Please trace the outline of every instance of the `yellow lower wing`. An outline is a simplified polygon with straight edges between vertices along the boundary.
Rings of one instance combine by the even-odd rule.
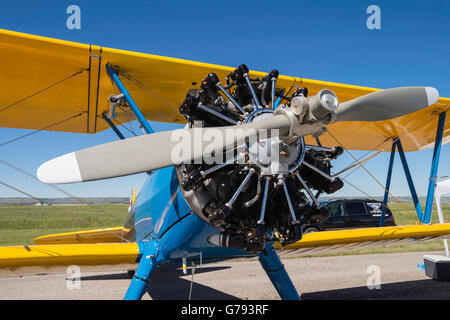
[[[119,243],[123,242],[123,239],[126,239],[127,235],[130,230],[122,227],[114,227],[112,228],[104,228],[100,229],[79,231],[47,235],[35,238],[34,241],[36,245],[46,245],[69,244],[84,244],[107,243]]]
[[[355,229],[334,231],[327,231],[304,234],[302,240],[283,247],[277,243],[276,247],[281,248],[289,254],[320,253],[324,252],[353,250],[398,244],[405,242],[425,241],[442,238],[450,236],[450,223],[443,224],[399,226]]]
[[[87,244],[65,245],[40,245],[20,246],[0,247],[0,276],[32,273],[65,272],[67,266],[74,265],[80,267],[82,271],[93,270],[93,267],[100,267],[103,271],[106,266],[132,266],[138,260],[139,250],[137,243],[118,243],[114,244]]]
[[[99,243],[93,244],[40,245],[0,247],[0,275],[51,272],[64,272],[69,265],[75,265],[81,267],[83,271],[92,270],[94,266],[104,270],[110,266],[133,268],[139,256],[139,246],[135,243]],[[317,232],[305,234],[302,240],[284,247],[277,244],[276,248],[283,249],[282,253],[293,254],[314,253],[334,251],[341,251],[389,245],[405,242],[423,241],[442,238],[450,236],[450,223],[445,224],[400,226]]]
[[[131,230],[121,227],[99,229],[78,231],[65,233],[46,235],[34,239],[36,245],[26,246],[22,246],[0,247],[0,275],[4,276],[7,275],[30,274],[56,272],[65,272],[67,266],[74,265],[82,267],[84,271],[98,269],[104,270],[111,266],[116,267],[123,267],[134,268],[134,263],[138,260],[139,250],[137,243],[123,243],[130,231]]]

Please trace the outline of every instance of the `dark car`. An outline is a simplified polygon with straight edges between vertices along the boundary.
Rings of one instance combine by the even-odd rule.
[[[368,199],[346,199],[340,200],[325,201],[321,202],[330,213],[330,217],[322,222],[305,225],[303,228],[303,233],[315,232],[318,231],[343,229],[375,227],[379,226],[383,206],[382,202]],[[390,209],[386,207],[384,222],[384,226],[395,226],[395,220]]]

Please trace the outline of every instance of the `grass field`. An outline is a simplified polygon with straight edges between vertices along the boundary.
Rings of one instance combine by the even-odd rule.
[[[394,214],[394,216],[397,225],[403,225],[414,224],[418,223],[417,216],[413,203],[390,203],[388,206]],[[444,219],[446,222],[450,222],[450,204],[442,204],[442,207],[444,215]],[[432,223],[438,223],[439,221],[436,208],[437,207],[433,206],[432,215]],[[423,206],[422,208],[423,212],[425,209]]]
[[[74,205],[62,206],[45,206],[41,207],[33,206],[0,206],[0,246],[11,245],[29,245],[34,243],[33,239],[38,236],[49,234],[107,227],[114,227],[123,225],[127,215],[128,204],[111,204],[109,205],[100,205],[78,206]],[[415,251],[443,250],[442,240],[414,244],[402,245],[392,247],[337,253],[340,254],[371,253]],[[397,225],[405,225],[417,223],[416,215],[414,207],[412,203],[402,203],[398,204],[392,203],[389,206],[393,212]],[[450,222],[450,204],[444,204],[443,209],[446,221]],[[436,209],[434,207],[432,217],[432,221],[437,224],[438,220]]]
[[[123,226],[128,213],[128,204],[111,204],[109,205],[98,205],[80,206],[76,205],[46,206],[0,206],[0,246],[13,245],[34,244],[33,238],[48,234],[109,227]]]

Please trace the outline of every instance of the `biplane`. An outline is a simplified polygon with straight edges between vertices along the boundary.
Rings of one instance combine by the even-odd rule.
[[[384,90],[280,75],[275,69],[268,73],[253,71],[243,64],[235,68],[76,43],[9,31],[0,30],[1,89],[0,104],[0,126],[94,134],[112,127],[118,137],[117,141],[73,152],[48,161],[38,168],[37,177],[44,183],[70,183],[98,180],[146,172],[148,178],[137,196],[132,196],[128,217],[123,227],[91,230],[42,236],[35,239],[36,245],[0,247],[0,267],[4,272],[19,273],[58,270],[60,266],[77,265],[83,267],[138,266],[124,299],[141,299],[157,266],[168,262],[209,261],[239,257],[256,256],[282,299],[300,299],[299,295],[277,254],[347,249],[440,238],[450,235],[450,224],[429,224],[441,145],[448,140],[450,129],[445,116],[450,107],[450,99],[440,97],[436,89],[429,87],[403,87]],[[325,219],[330,215],[317,198],[322,194],[332,194],[343,187],[344,181],[331,171],[331,162],[347,150],[391,151],[384,202],[386,208],[395,153],[400,156],[419,218],[420,225],[383,227],[384,211],[380,216],[380,228],[331,231],[302,234],[302,224]],[[434,147],[434,152],[425,211],[421,209],[404,153]],[[144,134],[126,139],[119,125],[137,120]],[[184,129],[155,132],[147,120],[185,124]]]

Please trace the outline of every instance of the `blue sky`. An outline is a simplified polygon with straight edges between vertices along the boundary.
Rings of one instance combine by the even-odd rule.
[[[2,3],[0,14],[0,28],[85,43],[230,66],[246,63],[251,69],[266,71],[276,68],[283,74],[350,84],[382,88],[419,85],[434,86],[440,91],[441,96],[450,97],[450,21],[448,17],[450,2],[446,1],[209,1],[29,1],[15,0]],[[33,174],[42,162],[65,153],[117,139],[111,129],[95,135],[76,134],[53,132],[41,132],[0,148],[0,157]],[[140,188],[146,178],[144,174],[102,181],[60,186],[76,196],[128,196],[132,187]],[[53,189],[0,164],[0,179],[38,197],[53,197],[64,196]],[[430,167],[432,150],[407,154],[419,196],[425,195]],[[360,168],[348,179],[374,196],[383,195],[383,190]],[[389,155],[385,153],[367,163],[367,167],[381,182],[385,182]],[[391,191],[396,196],[410,195],[397,157]],[[66,26],[66,8],[74,3],[81,8],[81,30],[69,30]],[[381,30],[369,30],[366,26],[366,8],[374,3],[381,8]],[[438,176],[450,175],[449,147],[443,146]],[[0,128],[0,144],[30,131],[26,130]],[[357,196],[362,194],[347,184],[337,195]],[[345,154],[334,165],[338,171],[353,160]],[[0,197],[21,196],[16,192],[0,186]],[[171,128],[168,124],[152,123],[156,131]]]

